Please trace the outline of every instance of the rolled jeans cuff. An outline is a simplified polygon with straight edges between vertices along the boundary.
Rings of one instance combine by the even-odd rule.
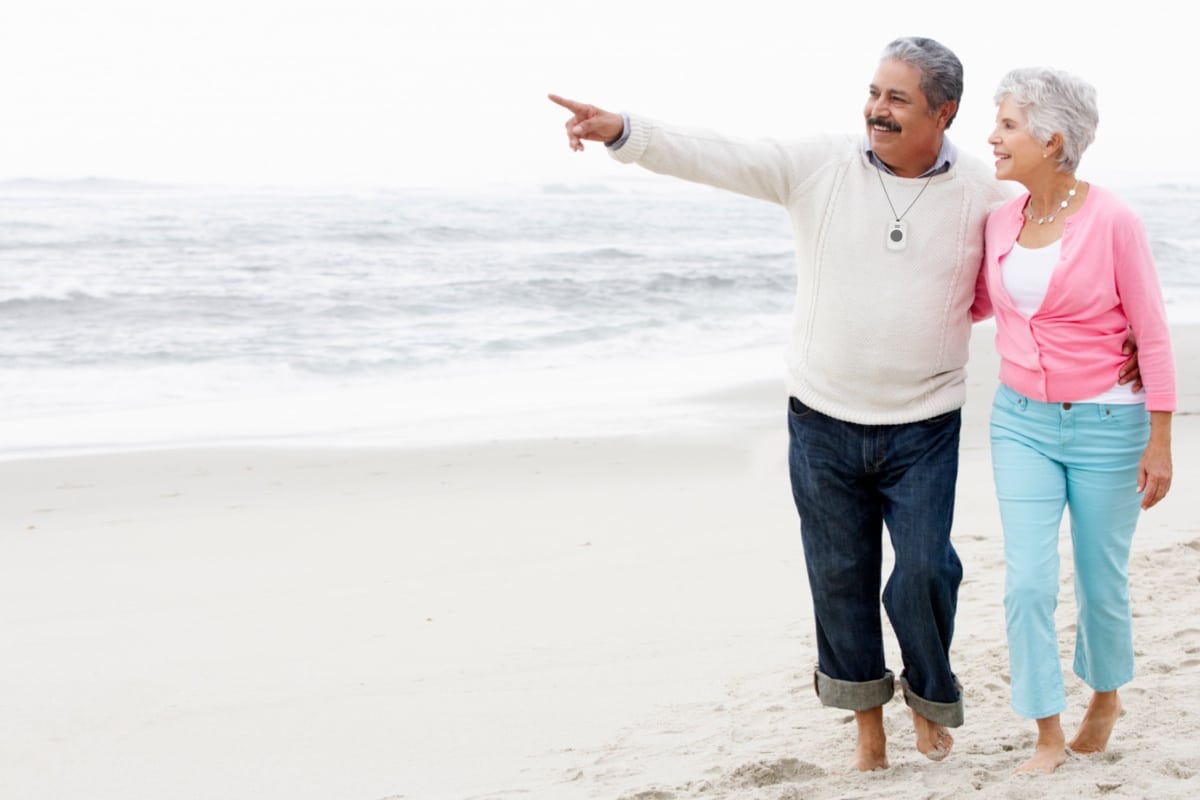
[[[863,711],[882,706],[891,700],[895,692],[895,675],[888,669],[883,677],[874,681],[854,682],[835,679],[817,670],[814,673],[814,686],[817,694],[823,705],[857,711]]]
[[[937,702],[924,699],[914,692],[903,675],[899,679],[902,691],[902,695],[907,705],[918,714],[933,723],[947,727],[959,727],[964,723],[963,704],[961,697],[961,687],[956,680],[955,685],[959,690],[959,700],[952,702]]]

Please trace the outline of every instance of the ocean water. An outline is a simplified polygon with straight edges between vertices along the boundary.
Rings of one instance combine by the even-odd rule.
[[[769,204],[653,178],[602,184],[448,193],[406,191],[242,189],[155,186],[105,181],[0,183],[0,457],[182,444],[249,441],[414,444],[514,436],[636,430],[663,425],[679,413],[673,399],[780,376],[780,355],[793,289],[792,244],[783,210]],[[1172,321],[1200,321],[1200,186],[1154,186],[1119,190],[1147,223]]]

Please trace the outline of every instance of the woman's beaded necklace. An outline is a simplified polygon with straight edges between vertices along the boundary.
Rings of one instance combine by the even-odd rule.
[[[1066,199],[1062,200],[1058,207],[1053,213],[1036,218],[1037,224],[1053,223],[1057,215],[1067,208],[1071,200],[1076,196],[1079,181],[1077,178],[1075,184],[1069,191]],[[1030,221],[1035,221],[1035,215],[1030,208],[1027,217]],[[1032,201],[1032,196],[1030,199],[1030,206]]]

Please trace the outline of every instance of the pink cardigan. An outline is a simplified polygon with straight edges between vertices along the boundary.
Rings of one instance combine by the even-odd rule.
[[[1166,315],[1149,244],[1141,220],[1110,192],[1092,185],[1079,211],[1065,220],[1060,255],[1042,305],[1029,320],[1018,311],[1003,285],[1000,271],[1022,228],[1022,211],[1029,194],[1024,193],[991,212],[985,228],[985,260],[975,310],[976,319],[987,315],[989,302],[997,320],[996,347],[1001,359],[1000,381],[1019,393],[1043,402],[1073,402],[1092,397],[1114,386],[1125,359],[1121,349],[1131,328],[1138,346],[1139,366],[1146,393],[1146,409],[1153,411],[1174,411],[1176,402],[1175,376]]]

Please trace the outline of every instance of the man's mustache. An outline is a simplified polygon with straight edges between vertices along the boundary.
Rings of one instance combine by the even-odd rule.
[[[889,131],[898,132],[901,130],[900,126],[892,120],[883,118],[873,117],[869,117],[867,121],[868,125],[873,126],[878,126],[884,128]]]

